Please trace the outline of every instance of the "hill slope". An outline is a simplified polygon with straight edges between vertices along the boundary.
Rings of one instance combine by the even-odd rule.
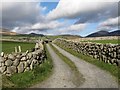
[[[85,37],[96,37],[109,36],[120,36],[120,30],[117,30],[112,32],[104,31],[99,31],[91,34]]]

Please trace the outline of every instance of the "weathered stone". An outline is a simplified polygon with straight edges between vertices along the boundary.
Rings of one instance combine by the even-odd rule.
[[[13,60],[9,60],[5,61],[5,63],[6,66],[11,66],[13,62],[11,61]]]
[[[28,53],[28,56],[30,60],[32,57],[32,53]]]
[[[25,63],[21,62],[20,63],[17,68],[18,68],[18,73],[22,73],[24,70],[24,64]]]
[[[5,71],[3,73],[5,76],[7,72]]]
[[[39,47],[39,43],[37,43],[36,42],[35,49],[38,49]]]
[[[8,60],[8,55],[4,55],[3,59],[6,60]]]
[[[16,57],[18,59],[20,59],[22,57],[19,53]]]
[[[33,58],[37,58],[37,56],[35,52],[33,54]]]
[[[4,67],[0,67],[0,72],[3,73],[4,73],[5,69],[6,71],[6,66],[2,66]]]
[[[15,59],[15,61],[13,63],[14,66],[18,66],[19,64],[19,59]]]
[[[22,53],[22,55],[20,56],[25,57],[26,55],[26,53]]]
[[[29,66],[29,63],[28,62],[24,62],[24,66],[25,68]]]
[[[31,71],[34,67],[34,63],[33,61],[30,65],[30,66]]]
[[[25,61],[29,64],[32,62],[29,60]]]
[[[117,63],[120,69],[120,60],[117,60]]]
[[[113,52],[114,56],[113,54],[114,58],[116,58],[117,55],[116,52]]]
[[[15,59],[14,55],[10,54],[8,55],[8,59],[12,60],[16,60]]]
[[[30,67],[26,67],[25,72],[30,70]]]
[[[98,56],[96,55],[94,55],[94,57],[96,60]]]
[[[5,63],[1,63],[3,68],[4,65],[5,67]]]
[[[22,61],[26,61],[27,60],[26,57],[22,57],[21,60]]]
[[[38,55],[36,59],[39,60],[40,58]]]
[[[0,67],[2,67],[2,63],[0,61]]]
[[[13,74],[17,72],[17,70],[15,66],[10,66],[9,68],[8,66],[6,72],[9,74]]]
[[[32,62],[35,64],[38,64],[38,61],[35,59],[34,58]]]
[[[2,57],[0,57],[0,62],[3,63],[4,63],[5,59]]]
[[[119,53],[120,49],[120,46],[119,45],[111,44],[101,44],[89,43],[83,42],[85,43],[82,42],[78,43],[70,41],[67,41],[62,39],[58,39],[54,41],[58,43],[56,44],[59,44],[66,48],[68,48],[74,50],[74,51],[82,53],[86,55],[90,55],[91,57],[98,58],[100,60],[102,60],[107,63],[108,62],[109,63],[110,62],[114,64],[114,63],[118,63],[116,61],[116,59],[120,59],[120,51]],[[40,57],[41,59],[41,56]]]

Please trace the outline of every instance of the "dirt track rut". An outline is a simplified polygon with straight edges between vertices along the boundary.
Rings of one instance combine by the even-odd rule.
[[[50,77],[50,78],[46,80],[41,83],[31,87],[32,88],[75,88],[76,87],[72,82],[72,72],[69,66],[65,63],[63,63],[65,62],[60,59],[62,58],[59,58],[59,57],[52,49],[48,44],[47,47],[47,48],[53,60],[54,68],[53,73]]]
[[[85,81],[81,86],[80,84],[79,88],[118,88],[118,84],[116,79],[109,73],[103,70],[102,70],[94,65],[91,64],[85,61],[78,58],[62,49],[54,44],[52,44],[54,47],[58,49],[60,53],[61,53],[67,57],[72,61],[74,62],[78,69],[80,73],[82,73],[85,79]]]

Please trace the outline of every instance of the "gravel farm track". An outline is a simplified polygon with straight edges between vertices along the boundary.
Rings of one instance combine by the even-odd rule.
[[[38,84],[31,87],[32,88],[118,88],[118,84],[117,81],[114,76],[113,77],[110,73],[103,70],[102,70],[94,65],[91,64],[85,61],[80,59],[73,55],[67,52],[54,44],[52,44],[57,50],[68,58],[73,62],[74,62],[78,70],[83,76],[83,78],[86,80],[78,86],[73,83],[72,80],[73,74],[70,67],[56,54],[50,46],[51,45],[47,44],[47,48],[53,60],[54,69],[53,70],[53,74],[46,80],[39,84],[38,82]]]

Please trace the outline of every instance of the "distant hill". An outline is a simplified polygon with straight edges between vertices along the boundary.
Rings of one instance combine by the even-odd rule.
[[[39,36],[43,37],[45,35],[41,34],[31,33],[28,35],[33,36]]]
[[[104,31],[99,31],[91,34],[85,37],[96,37],[109,36],[120,36],[120,30],[117,30],[112,32]]]
[[[108,34],[111,36],[120,36],[120,30],[115,31],[111,32]]]
[[[17,35],[19,34],[15,32],[11,32],[9,29],[1,28],[0,28],[0,35]]]

